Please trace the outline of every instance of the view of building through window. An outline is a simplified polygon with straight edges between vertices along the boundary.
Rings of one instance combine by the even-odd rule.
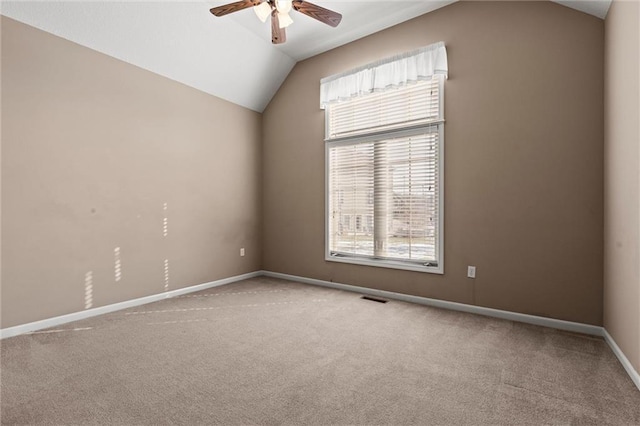
[[[376,93],[329,105],[327,109],[327,157],[328,165],[327,188],[327,213],[328,255],[334,258],[402,261],[425,266],[438,266],[440,251],[440,150],[442,135],[442,123],[439,97],[442,90],[443,78],[434,78],[380,93]]]
[[[335,147],[330,150],[331,164],[329,204],[330,202],[330,220],[331,252],[429,262],[436,260],[437,210],[437,152],[438,132],[403,138]],[[383,168],[376,173],[376,163],[384,163]]]

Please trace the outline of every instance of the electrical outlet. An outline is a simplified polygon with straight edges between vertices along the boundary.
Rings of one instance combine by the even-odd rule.
[[[241,248],[240,251],[240,255],[241,257],[245,256],[245,248]]]
[[[468,266],[468,270],[467,275],[468,278],[475,278],[476,276],[476,267],[474,266]]]

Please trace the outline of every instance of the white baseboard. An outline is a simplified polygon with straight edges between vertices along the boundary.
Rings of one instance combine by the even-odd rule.
[[[493,317],[597,336],[606,336],[602,327],[549,318],[530,315],[459,303],[362,287],[315,279],[268,271],[257,271],[193,286],[187,287],[95,308],[33,322],[3,329],[0,329],[0,339],[56,326],[70,322],[120,310],[206,289],[260,276],[266,276],[353,292],[378,296],[396,300]],[[614,342],[610,336],[607,341]]]
[[[413,303],[452,310],[509,320],[574,332],[598,336],[603,336],[603,328],[602,327],[556,319],[524,314],[472,305],[398,293],[343,284],[321,280],[302,277],[267,271],[263,271],[264,275],[276,278],[280,278],[315,285],[334,288],[359,293],[371,295]]]
[[[413,303],[520,322],[574,332],[603,337],[621,363],[635,385],[640,389],[640,375],[635,369],[608,332],[602,327],[556,319],[525,314],[417,296],[344,284],[268,271],[257,271],[240,275],[148,296],[51,318],[12,327],[0,329],[0,339],[6,338],[71,322],[157,301],[232,283],[260,276],[265,276],[284,279],[309,284],[376,296]]]
[[[640,391],[640,374],[636,371],[631,363],[619,347],[613,338],[608,332],[607,330],[603,328],[603,336],[605,340],[611,348],[614,353],[638,389]]]
[[[595,336],[602,337],[610,347],[636,386],[640,391],[640,375],[634,368],[631,363],[618,346],[612,337],[605,328],[598,326],[524,314],[471,305],[428,298],[344,284],[268,271],[262,271],[264,276],[278,278],[353,292],[409,302],[424,305],[504,319]]]
[[[34,331],[57,326],[63,324],[88,318],[157,301],[228,284],[239,281],[260,276],[262,275],[261,270],[249,273],[240,275],[201,284],[152,295],[86,310],[46,319],[3,329],[0,329],[0,339],[6,338]]]

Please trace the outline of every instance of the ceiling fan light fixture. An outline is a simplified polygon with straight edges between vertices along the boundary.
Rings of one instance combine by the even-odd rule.
[[[265,1],[263,2],[257,6],[253,7],[254,10],[259,19],[264,23],[267,20],[271,13],[271,5],[267,2],[269,1]]]
[[[308,16],[332,27],[336,27],[340,22],[342,18],[341,14],[325,8],[316,5],[306,0],[237,0],[231,3],[226,4],[209,9],[210,13],[217,17],[221,17],[236,12],[247,9],[251,7],[262,22],[265,22],[271,15],[271,40],[273,44],[281,44],[286,42],[286,33],[285,29],[293,23],[293,19],[289,16],[289,12],[293,10],[297,12]],[[295,1],[295,8],[292,4]]]
[[[286,14],[291,11],[292,7],[292,0],[276,0],[275,4],[277,9],[279,13],[284,14]]]
[[[285,28],[292,24],[293,22],[292,18],[287,14],[289,13],[281,13],[281,11],[278,15],[279,28]]]

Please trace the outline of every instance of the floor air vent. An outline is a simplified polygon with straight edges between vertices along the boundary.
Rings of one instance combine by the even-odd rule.
[[[380,303],[387,303],[388,301],[386,300],[370,296],[362,296],[361,299],[372,301]]]

